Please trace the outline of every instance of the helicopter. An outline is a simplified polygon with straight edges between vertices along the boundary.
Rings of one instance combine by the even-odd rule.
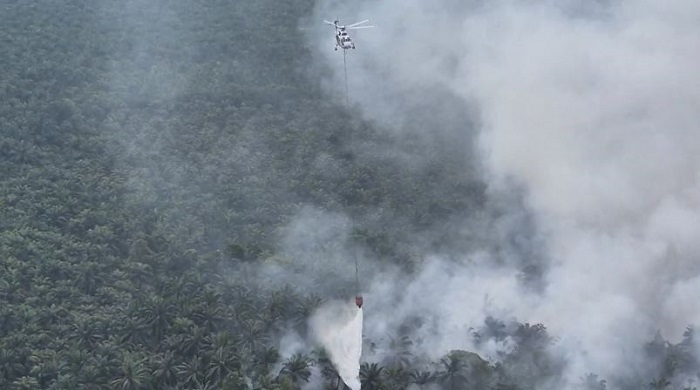
[[[348,34],[347,30],[354,29],[372,28],[375,26],[359,26],[369,21],[369,19],[349,25],[348,26],[340,25],[338,20],[336,20],[332,23],[328,21],[324,20],[324,23],[328,24],[335,27],[336,32],[335,36],[336,40],[336,44],[334,50],[338,50],[339,47],[345,50],[350,49],[355,49],[355,45],[353,40]]]

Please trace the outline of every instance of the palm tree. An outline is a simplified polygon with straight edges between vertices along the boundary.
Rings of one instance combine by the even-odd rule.
[[[253,361],[256,372],[260,375],[266,375],[269,373],[271,366],[277,363],[279,359],[279,353],[277,349],[273,347],[270,347],[255,351],[254,357]]]
[[[415,384],[423,386],[432,383],[435,379],[435,374],[429,371],[422,371],[415,369],[410,375],[410,381]]]
[[[145,388],[147,383],[149,374],[145,363],[146,359],[142,358],[140,359],[130,354],[126,355],[121,367],[121,371],[119,377],[115,379],[111,382],[113,388],[123,390],[135,390]]]
[[[213,291],[206,291],[202,298],[204,303],[200,303],[196,308],[194,316],[196,323],[204,328],[209,332],[216,332],[219,328],[220,324],[225,320],[225,314],[220,302],[220,295]]]
[[[166,351],[165,353],[157,355],[154,360],[155,366],[156,367],[153,373],[155,382],[157,388],[163,388],[167,386],[174,385],[177,381],[177,373],[178,375],[177,367],[178,363],[172,351]]]
[[[553,340],[548,334],[545,326],[541,324],[530,325],[528,322],[519,326],[514,335],[515,338],[518,342],[518,350],[523,349],[527,351],[534,351],[546,348]]]
[[[360,375],[361,385],[362,390],[376,390],[381,389],[382,383],[381,377],[384,367],[380,367],[377,363],[363,363],[360,368]]]
[[[436,376],[436,379],[450,390],[454,390],[462,388],[466,385],[468,379],[464,371],[464,362],[454,352],[447,355],[447,357],[441,359],[440,363],[442,367],[443,371],[439,371]]]
[[[257,378],[257,383],[258,384],[254,385],[254,390],[279,390],[280,388],[279,384],[271,377],[268,375],[262,375]]]
[[[240,368],[241,364],[238,356],[237,356],[230,350],[224,347],[218,347],[209,358],[209,362],[206,374],[206,378],[208,382],[219,384],[229,375]]]
[[[270,296],[266,301],[267,305],[266,309],[268,317],[272,323],[276,322],[287,317],[288,313],[292,312],[294,303],[293,298],[294,292],[289,285],[286,285],[280,290],[273,291]]]
[[[296,300],[296,304],[294,310],[293,318],[295,329],[301,334],[305,334],[307,330],[308,320],[313,312],[323,301],[319,296],[313,295],[307,297],[301,297]]]
[[[392,389],[406,389],[411,382],[411,376],[409,372],[400,367],[389,367],[384,370],[383,374],[384,381],[383,388],[391,390]]]
[[[12,388],[19,390],[31,390],[40,389],[39,382],[35,378],[27,376],[23,376],[12,383]]]
[[[240,373],[236,372],[231,374],[223,380],[220,386],[221,389],[242,390],[248,390],[249,388],[247,381],[242,377]]]
[[[129,279],[136,285],[140,287],[147,286],[152,282],[154,274],[150,264],[137,261],[133,260],[127,263],[127,268],[129,272]]]
[[[59,373],[68,372],[69,368],[67,364],[59,355],[55,350],[40,351],[42,352],[38,356],[40,360],[39,364],[34,367],[31,372],[39,381],[40,388],[47,388],[49,383],[56,380]],[[2,360],[2,356],[0,354],[0,360]]]
[[[237,340],[231,332],[227,331],[223,331],[205,336],[205,343],[214,351],[220,348],[230,349],[236,346]]]
[[[79,273],[77,278],[74,283],[74,286],[81,290],[84,294],[93,295],[97,289],[98,286],[102,284],[102,273],[97,263],[90,261],[79,264]]]
[[[388,348],[390,352],[389,356],[382,362],[389,367],[394,367],[405,368],[409,366],[413,357],[413,353],[411,351],[413,344],[408,335],[396,336],[389,334],[388,337],[389,339]]]
[[[132,317],[125,317],[120,325],[121,341],[136,345],[145,344],[148,340],[147,332],[148,326],[140,318]]]
[[[102,336],[98,330],[97,326],[92,318],[81,318],[78,322],[73,324],[70,338],[76,341],[82,348],[93,349],[98,342],[102,339]]]
[[[204,328],[194,325],[189,328],[186,333],[181,335],[182,337],[180,343],[179,350],[184,356],[188,356],[196,354],[199,350],[203,349],[207,334],[207,332]]]
[[[177,366],[176,369],[180,382],[186,386],[192,386],[192,387],[201,385],[204,382],[201,380],[203,376],[201,372],[201,361],[199,356],[193,356],[188,362],[184,362]]]
[[[490,316],[484,320],[484,325],[480,330],[475,330],[472,334],[474,341],[477,346],[486,341],[492,339],[496,341],[500,341],[504,339],[508,336],[507,328],[505,323]]]
[[[110,339],[105,342],[98,344],[90,360],[90,364],[96,368],[99,376],[106,378],[111,378],[117,375],[120,370],[120,363],[118,346],[112,343]]]
[[[74,368],[78,367],[82,367],[85,361],[89,360],[89,354],[81,348],[73,345],[70,345],[65,353],[65,357],[69,365]],[[2,350],[0,350],[0,353],[2,353]]]
[[[243,322],[242,336],[239,342],[239,347],[251,352],[261,349],[269,343],[269,335],[266,331],[265,325],[262,321],[256,320],[247,320]]]
[[[146,303],[144,309],[145,323],[149,325],[151,329],[152,335],[157,342],[159,342],[167,330],[172,324],[175,318],[175,307],[163,297],[152,295]]]
[[[285,361],[279,375],[289,377],[295,385],[299,385],[302,382],[308,382],[311,375],[310,367],[311,363],[310,358],[300,353],[296,353]]]

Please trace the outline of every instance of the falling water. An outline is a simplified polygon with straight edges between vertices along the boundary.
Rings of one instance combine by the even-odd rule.
[[[311,319],[311,327],[317,339],[325,349],[343,382],[353,390],[360,390],[361,385],[359,379],[360,359],[362,351],[362,337],[363,311],[352,303],[335,301],[320,307]]]

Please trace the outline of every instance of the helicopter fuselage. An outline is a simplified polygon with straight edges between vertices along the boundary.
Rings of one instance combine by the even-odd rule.
[[[353,41],[344,28],[338,28],[336,32],[336,51],[338,47],[344,49],[354,49],[355,46]]]
[[[323,22],[334,27],[335,29],[335,35],[336,41],[335,50],[341,48],[345,50],[350,49],[355,49],[355,45],[354,42],[347,32],[351,29],[356,29],[371,28],[375,26],[367,26],[363,24],[369,21],[369,19],[349,25],[340,25],[338,20],[332,22],[325,20]]]

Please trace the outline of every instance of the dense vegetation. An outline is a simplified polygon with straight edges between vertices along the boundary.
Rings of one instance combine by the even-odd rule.
[[[249,270],[264,263],[295,264],[279,250],[279,232],[302,211],[310,208],[352,216],[354,242],[379,262],[398,265],[409,273],[427,251],[453,252],[474,244],[474,237],[457,235],[447,228],[454,220],[482,214],[488,200],[482,183],[465,171],[470,162],[464,147],[440,132],[427,144],[422,137],[398,137],[364,121],[323,93],[313,75],[326,71],[314,64],[297,25],[314,8],[311,0],[181,1],[0,1],[0,389],[215,389],[295,389],[307,385],[340,389],[336,373],[321,349],[282,357],[275,341],[285,329],[305,335],[309,313],[326,298],[345,295],[353,280],[336,280],[337,291],[306,287],[327,274],[306,275],[312,283],[288,286],[280,279],[249,280]],[[473,335],[476,344],[510,337],[517,345],[493,364],[468,351],[447,351],[437,362],[415,355],[410,331],[398,330],[391,342],[394,357],[377,361],[369,353],[360,373],[364,389],[440,388],[445,389],[530,389],[557,382],[565,363],[551,357],[546,349],[553,341],[543,326],[488,319]],[[616,378],[616,386],[627,388],[668,388],[675,377],[698,375],[698,357],[693,354],[693,328],[689,328],[683,343],[672,345],[658,338],[646,348],[653,366],[637,378]],[[581,389],[605,389],[607,381],[593,374],[581,379]],[[375,152],[390,149],[397,155],[412,155],[421,162],[406,170],[403,160]]]

